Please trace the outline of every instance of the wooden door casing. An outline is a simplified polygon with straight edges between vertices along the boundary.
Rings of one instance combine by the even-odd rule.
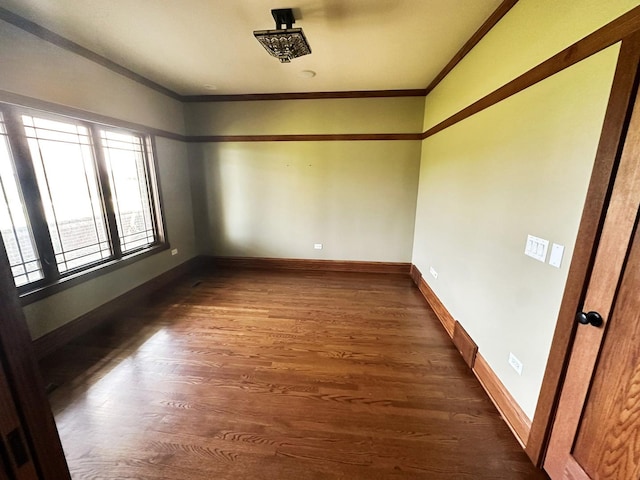
[[[1,361],[0,363],[0,449],[2,449],[2,458],[0,458],[0,475],[4,474],[8,478],[14,478],[17,480],[37,480],[38,478],[34,465],[30,457],[30,452],[27,451],[25,439],[23,434],[21,424],[4,372],[4,368]],[[23,459],[19,463],[12,451],[12,448],[8,439],[10,435],[17,437],[24,448],[24,452],[27,458]]]
[[[6,381],[6,395],[2,400],[3,404],[11,399],[20,422],[20,433],[30,454],[37,477],[17,477],[18,479],[37,478],[44,480],[70,480],[70,476],[52,413],[46,396],[23,311],[21,307],[2,238],[0,236],[0,365],[2,369],[2,376]]]
[[[638,66],[640,62],[640,30],[623,38],[593,169],[588,189],[569,271],[539,398],[526,447],[527,453],[534,463],[543,466],[561,389],[565,376],[572,344],[577,330],[575,319],[576,312],[582,308],[606,211],[631,115],[638,79]]]
[[[640,101],[636,99],[599,243],[582,311],[598,311],[604,319],[604,325],[600,328],[581,326],[577,330],[552,432],[544,467],[553,479],[628,478],[603,476],[602,470],[594,466],[599,462],[593,459],[596,454],[586,446],[591,442],[590,435],[601,435],[604,428],[609,428],[606,424],[595,425],[592,421],[586,423],[582,421],[585,403],[588,411],[594,408],[588,401],[603,402],[602,398],[588,397],[594,373],[598,376],[596,366],[603,343],[607,337],[616,299],[637,219],[638,207],[640,203]],[[630,319],[618,316],[618,323],[625,324]],[[604,369],[600,372],[600,378],[608,375]],[[608,363],[599,363],[599,367],[608,368]],[[578,432],[580,441],[575,444]],[[611,393],[601,390],[601,395]]]

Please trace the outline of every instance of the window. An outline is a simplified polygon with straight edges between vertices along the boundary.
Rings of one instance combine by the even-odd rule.
[[[145,165],[144,143],[140,137],[134,135],[112,132],[104,130],[101,134],[101,139],[107,165],[121,248],[123,252],[128,252],[152,242],[155,234],[154,223],[151,206],[153,201],[150,196],[149,179]]]
[[[9,258],[15,282],[21,292],[39,289],[119,261],[164,245],[150,139],[147,135],[54,115],[0,105],[0,230]]]
[[[4,120],[0,113],[0,229],[9,260],[10,265],[16,285],[21,286],[42,279],[44,275],[40,263],[30,227],[27,218],[17,181],[16,173],[6,131]]]

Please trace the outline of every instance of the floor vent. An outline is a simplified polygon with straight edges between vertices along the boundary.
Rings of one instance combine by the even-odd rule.
[[[455,322],[453,335],[452,339],[454,344],[458,349],[467,365],[471,368],[473,368],[478,348],[477,346],[470,336],[464,329],[458,321]]]

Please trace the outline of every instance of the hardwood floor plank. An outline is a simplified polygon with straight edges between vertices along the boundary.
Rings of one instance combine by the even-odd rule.
[[[52,385],[50,400],[74,480],[94,478],[181,479],[445,479],[543,479],[547,477],[533,467],[408,275],[353,273],[221,269],[186,279],[155,296],[155,301],[86,334],[42,361],[43,375]]]

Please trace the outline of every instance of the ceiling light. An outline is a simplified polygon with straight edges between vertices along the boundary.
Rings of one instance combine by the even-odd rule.
[[[303,78],[312,78],[316,76],[316,72],[311,70],[301,70],[298,75]]]
[[[253,33],[256,38],[269,54],[279,59],[281,63],[289,63],[292,59],[311,53],[311,49],[301,28],[291,28],[295,21],[292,9],[273,9],[271,12],[276,24],[275,30],[264,30],[254,31]]]

